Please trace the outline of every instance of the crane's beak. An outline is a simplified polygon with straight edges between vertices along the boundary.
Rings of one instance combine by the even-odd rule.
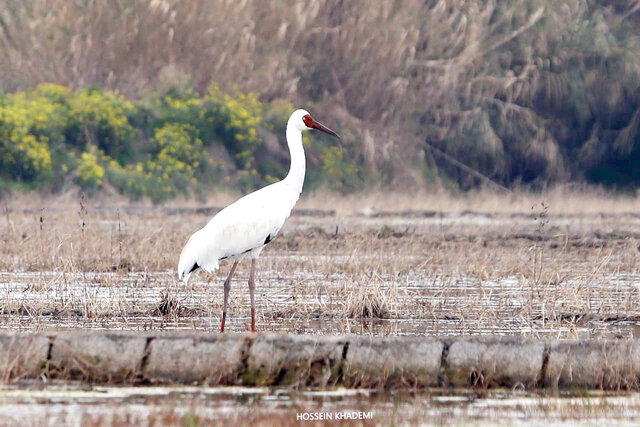
[[[320,122],[313,120],[312,125],[311,123],[311,128],[316,129],[333,136],[341,140],[340,136],[334,131],[328,128]]]

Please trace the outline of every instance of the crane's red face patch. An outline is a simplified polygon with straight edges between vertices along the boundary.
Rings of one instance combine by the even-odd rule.
[[[313,128],[314,119],[308,114],[304,116],[303,117],[302,119],[304,123],[308,128]]]
[[[328,128],[321,123],[317,121],[316,121],[308,114],[302,117],[302,119],[307,128],[312,129],[316,129],[333,136],[340,138],[338,134],[332,130]]]

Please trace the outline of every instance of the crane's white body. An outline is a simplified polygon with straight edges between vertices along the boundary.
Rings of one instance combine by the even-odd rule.
[[[206,225],[191,236],[181,253],[178,268],[179,279],[187,282],[194,269],[201,268],[208,272],[215,271],[219,266],[219,261],[223,259],[234,259],[238,261],[248,254],[254,259],[258,257],[264,246],[276,236],[289,216],[302,190],[305,173],[305,157],[302,142],[302,131],[308,129],[301,118],[309,113],[304,110],[297,110],[290,116],[286,130],[286,136],[291,156],[291,168],[286,178],[247,195],[225,208],[212,218]]]

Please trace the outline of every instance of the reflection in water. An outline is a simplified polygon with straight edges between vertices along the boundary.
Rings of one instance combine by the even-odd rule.
[[[455,424],[516,423],[525,422],[529,425],[569,425],[597,423],[610,425],[623,422],[628,423],[640,420],[640,394],[607,394],[595,392],[589,396],[532,394],[519,391],[428,390],[392,392],[338,389],[323,391],[297,391],[286,389],[228,387],[96,387],[86,389],[87,385],[48,385],[24,383],[19,388],[7,387],[0,389],[0,418],[9,423],[25,422],[38,425],[135,424],[187,424],[225,421],[240,424],[247,422],[293,424],[301,413],[319,413],[338,414],[371,413],[371,424],[412,424],[419,422]]]

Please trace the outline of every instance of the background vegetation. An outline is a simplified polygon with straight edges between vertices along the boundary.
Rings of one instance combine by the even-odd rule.
[[[486,181],[460,167],[456,160],[504,186],[522,185],[534,188],[567,181],[602,183],[629,190],[640,185],[640,0],[400,1],[379,2],[322,0],[292,2],[230,1],[37,0],[30,2],[0,1],[0,152],[0,178],[4,187],[34,187],[55,191],[74,184],[90,190],[111,188],[135,198],[148,195],[158,202],[179,194],[198,194],[218,185],[249,189],[285,176],[289,158],[283,138],[284,123],[293,106],[303,106],[343,135],[343,152],[328,139],[306,139],[309,162],[308,187],[323,185],[346,193],[370,185],[412,189],[429,183],[453,189],[470,189]]]
[[[109,187],[136,200],[146,195],[156,202],[161,202],[180,194],[186,195],[202,193],[207,185],[222,182],[234,184],[244,191],[273,182],[287,173],[286,144],[274,131],[283,129],[294,105],[279,101],[263,105],[255,94],[225,93],[214,85],[202,96],[189,89],[172,88],[165,92],[149,91],[139,101],[131,102],[114,92],[91,88],[75,92],[64,86],[46,83],[31,90],[4,95],[0,100],[0,175],[6,188],[39,188],[55,191],[74,184],[89,192]],[[304,141],[310,154],[310,177],[306,184],[312,187],[322,182],[335,189],[346,190],[357,184],[358,168],[330,143],[306,135]]]

